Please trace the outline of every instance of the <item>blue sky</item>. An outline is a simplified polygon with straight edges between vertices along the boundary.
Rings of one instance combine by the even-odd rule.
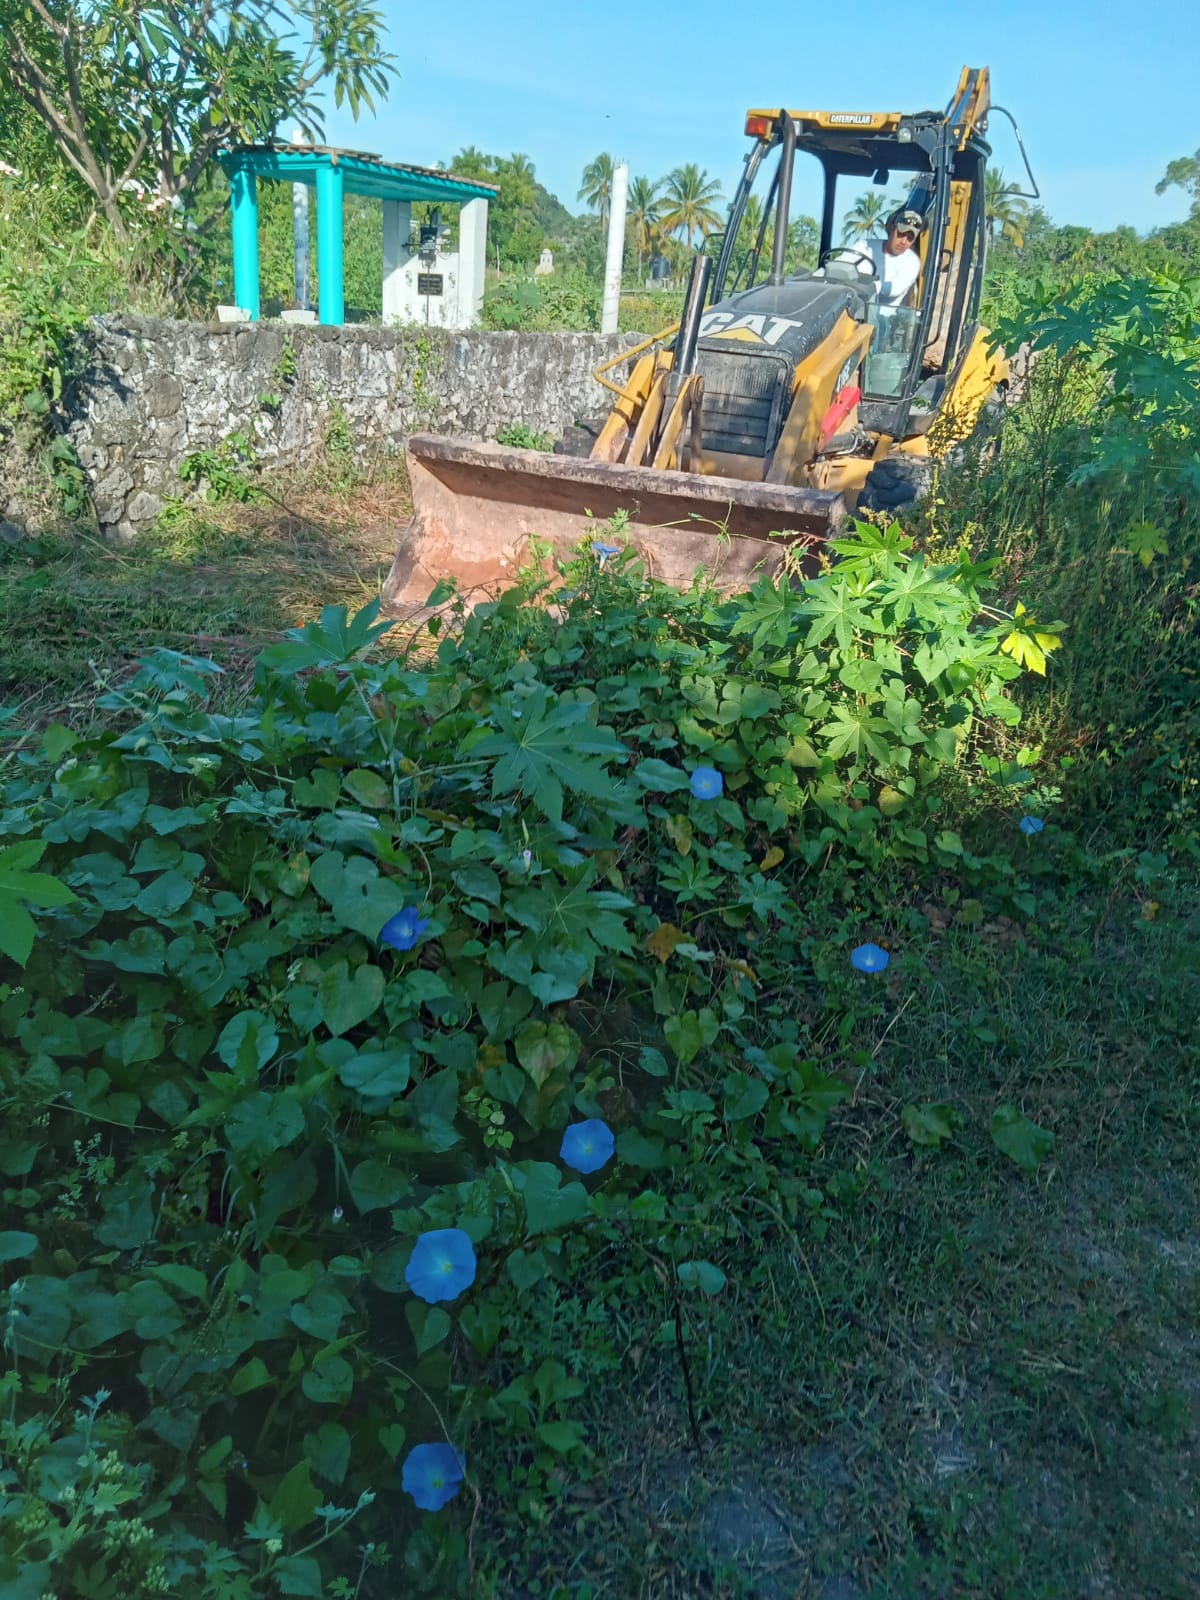
[[[834,0],[827,6],[766,0],[740,6],[733,0],[695,0],[679,7],[649,0],[610,0],[604,5],[557,0],[452,0],[444,6],[380,0],[401,75],[373,120],[331,111],[325,130],[328,141],[432,166],[470,143],[495,154],[528,153],[542,182],[574,211],[582,166],[602,149],[630,162],[633,175],[656,176],[693,159],[721,180],[728,198],[741,166],[743,113],[753,105],[906,110],[945,106],[963,64],[991,66],[994,99],[1015,113],[1047,206],[1054,219],[1104,229],[1126,221],[1142,229],[1182,218],[1188,205],[1180,190],[1156,198],[1153,188],[1170,160],[1200,147],[1200,27],[1195,0],[1160,0],[1145,6],[1108,0],[965,0],[883,5]],[[1016,179],[1021,162],[1006,120],[992,118],[993,161]],[[793,204],[812,210],[813,193],[803,187]]]

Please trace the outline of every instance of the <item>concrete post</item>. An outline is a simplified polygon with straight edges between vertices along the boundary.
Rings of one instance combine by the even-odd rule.
[[[488,199],[479,197],[461,206],[459,222],[458,299],[458,325],[464,327],[476,326],[480,319],[485,286]]]
[[[341,325],[344,321],[344,234],[343,211],[344,184],[342,170],[334,164],[323,164],[316,169],[317,223],[318,314],[320,324]]]
[[[625,237],[629,168],[627,162],[618,162],[613,169],[607,252],[601,320],[601,334],[609,334],[617,332]]]
[[[383,219],[382,318],[384,325],[407,321],[406,269],[412,256],[411,241],[412,202],[385,200],[382,205]]]
[[[309,249],[310,245],[308,185],[296,182],[292,187],[294,262],[294,296],[300,309],[307,309],[309,300]],[[300,126],[293,129],[292,143],[299,144],[305,141],[305,132]]]
[[[258,220],[256,177],[252,173],[238,166],[230,175],[232,243],[235,304],[253,320],[258,320],[260,311]]]

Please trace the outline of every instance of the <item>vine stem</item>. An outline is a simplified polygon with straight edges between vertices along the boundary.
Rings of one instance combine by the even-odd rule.
[[[674,1322],[677,1351],[684,1383],[686,1404],[690,1433],[697,1454],[702,1456],[705,1452],[696,1414],[693,1382],[683,1332],[683,1310],[674,1274],[663,1260],[630,1234],[626,1232],[626,1237],[652,1264],[661,1280],[671,1293],[674,1307]]]

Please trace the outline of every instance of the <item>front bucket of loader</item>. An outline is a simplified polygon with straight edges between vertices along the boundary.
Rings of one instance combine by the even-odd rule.
[[[512,586],[529,555],[530,541],[546,541],[564,558],[583,541],[603,538],[603,523],[622,510],[630,520],[619,542],[634,546],[650,575],[678,588],[690,586],[700,568],[724,593],[744,589],[760,574],[779,571],[787,545],[818,546],[836,529],[846,510],[840,494],[674,471],[635,468],[484,443],[471,443],[430,436],[413,436],[407,450],[414,510],[382,592],[385,611],[402,618],[421,611],[439,581],[453,579],[460,593],[484,597]]]

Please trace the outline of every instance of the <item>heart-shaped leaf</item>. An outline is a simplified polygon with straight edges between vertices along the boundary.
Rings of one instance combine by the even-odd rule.
[[[345,961],[334,964],[323,974],[319,988],[319,1002],[322,1021],[334,1036],[343,1035],[372,1015],[381,1003],[385,986],[384,973],[372,964],[361,965],[351,974]]]

